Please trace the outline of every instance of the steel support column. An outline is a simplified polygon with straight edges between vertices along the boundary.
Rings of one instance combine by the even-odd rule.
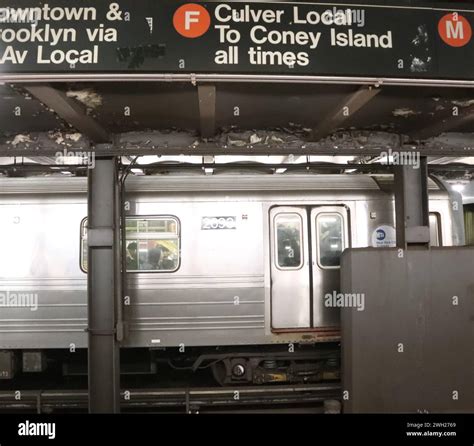
[[[108,413],[119,412],[120,404],[120,379],[119,346],[116,335],[117,323],[117,312],[120,293],[120,277],[119,254],[120,245],[119,230],[119,216],[120,212],[117,161],[116,157],[102,157],[96,159],[95,168],[89,170],[88,183],[88,364],[89,390],[89,412],[94,413]]]
[[[405,250],[410,244],[429,245],[430,240],[429,225],[428,194],[427,159],[421,156],[419,168],[409,165],[395,166],[395,197],[396,219],[396,232],[397,246]]]

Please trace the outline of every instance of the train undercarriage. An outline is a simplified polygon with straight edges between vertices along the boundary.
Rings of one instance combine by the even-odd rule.
[[[300,346],[257,346],[190,348],[185,350],[177,348],[121,349],[121,372],[123,376],[148,376],[159,382],[165,381],[168,375],[184,375],[188,377],[202,377],[206,383],[213,383],[221,386],[279,384],[302,384],[340,380],[340,353],[337,344],[315,344]],[[0,383],[20,381],[51,376],[67,378],[87,376],[87,349],[80,349],[73,352],[62,350],[0,350]]]

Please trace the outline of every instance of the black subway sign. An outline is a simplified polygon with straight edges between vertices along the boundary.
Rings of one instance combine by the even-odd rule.
[[[455,10],[437,7],[416,7],[381,5],[332,5],[328,3],[274,3],[210,2],[187,3],[164,0],[156,1],[125,1],[111,2],[58,0],[44,3],[31,0],[15,0],[10,3],[0,0],[0,73],[213,73],[360,76],[474,80],[474,40],[471,33],[474,22],[474,9]]]

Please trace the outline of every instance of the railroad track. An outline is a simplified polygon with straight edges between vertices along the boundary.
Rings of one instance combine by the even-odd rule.
[[[289,410],[320,405],[326,400],[339,399],[341,390],[340,383],[322,383],[306,385],[262,386],[225,388],[207,387],[181,388],[148,388],[121,390],[121,411],[176,411],[190,413],[221,411],[274,411]],[[27,412],[46,413],[66,411],[87,411],[88,405],[88,390],[24,390],[19,394],[15,391],[0,391],[0,412]]]

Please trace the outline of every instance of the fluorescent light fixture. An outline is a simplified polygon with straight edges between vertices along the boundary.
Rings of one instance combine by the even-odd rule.
[[[461,183],[454,183],[456,184],[452,184],[451,187],[454,191],[461,193],[463,192],[466,186],[465,184]]]
[[[68,165],[73,165],[84,164],[84,160],[88,159],[86,157],[78,156],[59,156],[55,159],[57,164]]]
[[[381,157],[379,161],[380,164],[384,164],[393,163],[394,158],[393,155],[389,155],[387,156]]]

